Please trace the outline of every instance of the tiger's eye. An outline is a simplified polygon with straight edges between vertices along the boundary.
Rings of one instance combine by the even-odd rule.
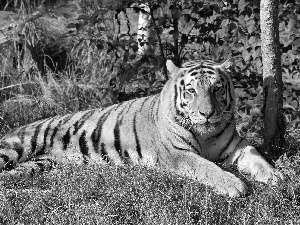
[[[195,89],[191,88],[186,90],[188,91],[187,92],[191,93],[189,94],[194,94],[196,92]]]

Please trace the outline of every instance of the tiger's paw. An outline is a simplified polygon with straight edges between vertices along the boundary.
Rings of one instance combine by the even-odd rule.
[[[257,167],[257,171],[254,177],[255,180],[272,186],[278,186],[282,184],[284,182],[285,178],[283,174],[279,171],[275,169],[270,166],[265,167],[260,165],[258,166]]]
[[[245,196],[248,191],[248,189],[245,183],[234,175],[234,174],[228,172],[224,172],[226,173],[222,173],[215,181],[213,186],[212,184],[214,190],[219,194],[231,197],[232,198],[236,198]]]

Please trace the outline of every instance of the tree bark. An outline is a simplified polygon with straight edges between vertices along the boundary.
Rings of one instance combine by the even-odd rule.
[[[284,143],[285,124],[283,117],[283,86],[281,68],[281,57],[279,41],[279,33],[278,10],[279,0],[261,0],[260,7],[261,38],[261,44],[263,68],[264,90],[264,104],[263,108],[264,116],[264,146],[267,154],[276,155],[280,154]]]
[[[142,55],[148,50],[149,46],[148,42],[149,34],[150,14],[149,16],[150,9],[147,3],[143,4],[141,4],[140,7],[145,10],[146,14],[141,11],[139,13],[138,25],[137,38],[139,44],[138,45],[138,54]]]

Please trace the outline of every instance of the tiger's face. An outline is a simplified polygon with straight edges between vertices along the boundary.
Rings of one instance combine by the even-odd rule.
[[[233,63],[231,61],[227,61],[222,64],[217,64],[211,61],[198,61],[194,62],[190,62],[183,64],[182,68],[178,68],[173,63],[170,67],[170,63],[167,68],[172,70],[171,73],[176,73],[174,81],[175,83],[175,101],[177,113],[184,118],[185,121],[189,121],[191,126],[198,126],[204,125],[206,128],[215,126],[233,119],[232,117],[234,112],[235,98],[232,83],[228,74],[228,70]],[[170,68],[171,66],[175,66],[176,68]]]

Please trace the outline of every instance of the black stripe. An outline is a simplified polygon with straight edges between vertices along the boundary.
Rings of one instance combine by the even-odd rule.
[[[241,138],[241,140],[237,143],[236,147],[245,139]]]
[[[125,115],[128,113],[129,113],[130,109],[131,109],[133,104],[138,100],[136,99],[133,100],[129,102],[127,102],[128,104],[127,103],[127,107],[126,111],[123,111],[124,116]]]
[[[125,149],[124,154],[125,159],[128,159],[129,157],[129,155],[127,151]]]
[[[134,115],[133,122],[133,131],[136,142],[136,151],[137,151],[140,158],[142,158],[143,157],[141,153],[141,148],[139,139],[137,131],[136,122],[136,118],[138,113],[141,111],[145,104],[147,100],[151,99],[148,97],[149,98],[145,98],[145,99],[141,105],[140,110],[137,110]]]
[[[71,137],[70,132],[70,127],[64,135],[63,134],[62,140],[63,146],[63,150],[66,150],[68,145],[70,142]]]
[[[176,104],[178,96],[178,93],[177,86],[175,83],[174,88],[174,105],[176,109],[177,110],[178,110],[176,106],[178,104]]]
[[[120,123],[117,118],[117,121],[113,131],[114,133],[114,146],[115,148],[118,152],[120,157],[122,157],[122,150],[120,140],[120,127],[121,123]]]
[[[234,131],[228,142],[221,150],[219,154],[219,159],[223,153],[229,146],[233,140],[235,136],[235,132]]]
[[[5,170],[9,170],[13,169],[14,165],[12,160],[10,160],[9,156],[8,156],[4,154],[0,153],[0,158],[2,158],[5,163],[4,168],[0,168]]]
[[[68,123],[74,115],[75,114],[69,114],[71,115],[67,115],[66,118],[65,117],[62,121],[62,125]]]
[[[100,145],[101,151],[101,156],[108,164],[110,162],[106,149],[105,143],[101,143]]]
[[[18,155],[18,160],[22,157],[24,149],[24,147],[20,144],[16,142],[13,142],[12,145],[5,141],[1,141],[0,144],[0,149],[5,149],[14,150]]]
[[[142,102],[139,110],[137,111],[141,111],[145,104],[150,98],[151,97],[146,97],[148,98],[145,98],[143,102]]]
[[[157,119],[158,115],[158,112],[160,104],[160,100],[159,96],[156,95],[153,99],[152,102],[153,100],[153,105],[151,111],[151,115],[150,119],[155,123]]]
[[[79,146],[80,150],[83,155],[85,163],[86,162],[88,162],[85,160],[87,155],[89,158],[89,150],[86,139],[86,131],[84,130],[81,135],[79,139]]]
[[[176,149],[182,151],[186,151],[190,152],[190,150],[188,149],[182,148],[175,145],[174,144],[174,143],[169,140],[172,146],[172,149]],[[164,147],[166,148],[165,144]],[[169,149],[168,147],[167,149]]]
[[[3,161],[5,162],[6,165],[10,160],[9,156],[8,156],[4,154],[0,153],[0,158],[4,160]]]
[[[188,70],[187,73],[193,73],[193,71],[197,70],[204,68],[206,68],[200,65],[198,66],[196,66]],[[199,71],[197,71],[197,72],[198,72]]]
[[[208,64],[202,64],[201,68],[204,69],[214,69]]]
[[[142,158],[141,149],[140,143],[137,132],[136,125],[136,121],[137,113],[135,113],[133,120],[133,129],[134,135],[136,142],[136,151],[137,151],[140,158]]]
[[[37,147],[37,139],[40,132],[40,130],[41,126],[45,123],[43,122],[42,122],[36,126],[35,129],[35,130],[34,134],[31,139],[31,154],[35,152]]]
[[[152,97],[151,100],[149,107],[149,111],[148,109],[149,113],[149,119],[153,120],[154,114],[154,106],[156,102],[156,101],[155,97]]]
[[[183,142],[183,143],[187,144],[190,148],[197,152],[199,152],[199,151],[193,144],[188,138],[187,140],[184,136],[180,136],[179,134],[179,136]],[[202,148],[202,147],[198,141],[198,140],[194,134],[194,133],[191,132],[194,138],[194,140],[196,140],[200,148]]]
[[[87,119],[88,119],[94,114],[95,110],[90,110],[92,111],[87,111],[79,120],[75,122],[73,126],[74,126],[73,136],[74,135],[75,135],[82,126],[83,126]]]
[[[156,98],[152,97],[151,100],[150,106],[149,107],[149,111],[150,109],[152,113],[153,111],[153,109],[156,102]]]
[[[157,102],[156,100],[157,104],[154,120],[155,120],[155,122],[158,117],[159,111],[161,107],[161,100],[158,95],[158,99]]]
[[[50,130],[51,124],[52,126],[52,122],[56,119],[55,117],[51,119],[45,130],[44,135],[43,141],[43,145],[39,152],[36,154],[39,155],[45,154],[46,144],[47,137]]]
[[[122,125],[124,116],[125,114],[125,110],[126,106],[128,111],[133,103],[133,102],[130,104],[127,103],[129,102],[124,102],[125,107],[122,109],[120,111],[118,115],[117,114],[116,123],[113,131],[114,133],[114,146],[118,153],[121,158],[123,157],[122,152],[123,152],[122,149],[120,135],[121,137],[120,130],[120,126]]]
[[[103,114],[99,119],[97,123],[96,127],[93,131],[91,135],[91,139],[96,153],[100,152],[99,151],[99,142],[101,138],[102,128],[102,127],[104,123],[107,119],[111,112],[112,111],[115,109],[113,108]]]
[[[208,70],[203,71],[208,74],[215,74],[215,72]]]
[[[54,129],[50,139],[50,148],[53,147],[54,141],[55,136],[60,127],[61,123],[61,120]]]
[[[13,149],[18,155],[18,159],[19,161],[22,156],[24,152],[24,148],[21,144],[17,143],[13,143]]]

